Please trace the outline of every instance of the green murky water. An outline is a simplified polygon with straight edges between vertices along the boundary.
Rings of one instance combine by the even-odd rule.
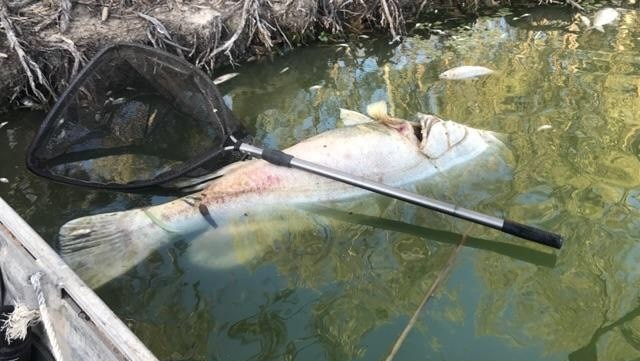
[[[282,225],[276,233],[258,229],[254,235],[238,241],[234,249],[247,262],[237,267],[208,267],[207,258],[194,264],[188,254],[209,252],[182,241],[154,252],[145,262],[97,291],[161,360],[381,360],[387,357],[432,284],[453,256],[453,267],[431,300],[418,313],[417,321],[396,353],[394,360],[634,360],[640,358],[640,270],[640,158],[640,12],[625,9],[619,22],[602,33],[580,31],[567,12],[535,10],[520,20],[510,13],[503,17],[481,18],[467,28],[450,29],[450,36],[422,37],[418,32],[398,46],[365,39],[348,42],[348,47],[331,45],[299,49],[271,62],[242,65],[241,75],[221,86],[236,114],[267,145],[282,147],[336,126],[340,107],[362,111],[373,101],[386,99],[394,116],[408,117],[419,111],[506,134],[513,156],[508,170],[493,172],[476,167],[413,189],[492,214],[540,226],[565,235],[566,245],[559,253],[485,229],[375,196],[353,204],[348,215],[336,211],[297,215],[305,227],[301,230]],[[78,216],[162,202],[166,197],[88,191],[50,183],[25,172],[22,154],[43,115],[15,113],[0,120],[10,122],[0,130],[0,176],[10,179],[8,184],[0,183],[0,195],[15,207],[42,235],[52,240],[60,224]],[[499,72],[483,79],[455,82],[438,81],[438,73],[461,64],[485,65]],[[469,235],[462,250],[456,254],[455,247],[465,232]]]

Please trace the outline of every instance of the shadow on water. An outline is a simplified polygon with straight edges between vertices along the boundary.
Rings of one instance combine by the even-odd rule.
[[[459,244],[462,235],[457,233],[420,226],[399,221],[350,212],[327,207],[315,206],[305,207],[306,210],[323,216],[332,218],[361,225],[366,225],[380,229],[388,230],[412,235],[445,244],[455,245]],[[536,250],[523,246],[492,240],[469,236],[465,238],[464,246],[470,248],[478,249],[492,252],[497,254],[529,263],[533,265],[547,267],[551,267],[555,266],[557,259],[557,255],[553,253]]]
[[[615,321],[605,326],[598,327],[588,343],[584,346],[570,353],[568,356],[568,361],[595,361],[599,360],[598,356],[597,345],[601,338],[607,333],[640,316],[640,305]],[[630,346],[639,351],[640,351],[640,343],[636,336],[635,340],[633,334],[623,334],[626,340]],[[632,360],[639,360],[640,358],[635,358]]]

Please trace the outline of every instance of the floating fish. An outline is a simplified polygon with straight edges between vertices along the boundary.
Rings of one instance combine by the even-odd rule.
[[[538,127],[536,131],[548,130],[554,128],[550,125],[548,124],[544,124],[546,125],[543,125],[539,127]]]
[[[210,233],[208,240],[211,248],[234,248],[220,243],[223,236],[235,232],[233,226],[239,222],[250,225],[253,214],[267,215],[282,212],[283,207],[301,207],[365,196],[370,192],[299,170],[276,166],[261,160],[250,160],[232,164],[218,171],[218,177],[209,182],[204,190],[164,204],[133,210],[95,215],[72,220],[61,227],[59,234],[60,251],[67,263],[92,287],[96,287],[125,272],[157,249],[185,236],[196,238],[205,233]],[[381,105],[370,108],[371,122],[329,130],[290,147],[284,151],[296,157],[358,176],[376,180],[391,186],[401,186],[436,176],[462,164],[482,164],[483,156],[507,150],[494,133],[467,127],[452,121],[444,121],[432,115],[419,114],[417,124],[386,116]],[[268,232],[263,226],[255,231]]]
[[[286,67],[284,68],[278,73],[282,74],[288,71],[289,69],[289,67]]]
[[[312,91],[318,90],[322,88],[322,85],[315,85],[308,88],[308,89]]]
[[[7,121],[0,123],[0,129],[1,129],[8,124],[8,121]]]
[[[229,73],[220,76],[214,79],[213,82],[216,85],[218,85],[227,81],[234,78],[240,74],[238,73]]]
[[[5,183],[5,184],[9,183],[9,180],[6,178],[2,177],[1,179],[0,177],[0,183]]]
[[[487,75],[494,73],[494,70],[481,66],[460,66],[448,70],[440,74],[439,77],[440,79],[453,80],[458,80],[474,78]]]
[[[0,58],[8,58],[8,55],[5,53],[0,52]]]
[[[591,28],[599,31],[604,32],[603,26],[609,24],[613,22],[619,18],[620,14],[619,12],[612,8],[604,8],[599,10],[595,13]]]

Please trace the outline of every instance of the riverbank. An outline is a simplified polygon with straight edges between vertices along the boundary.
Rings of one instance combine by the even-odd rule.
[[[51,104],[86,61],[101,47],[120,42],[146,43],[164,49],[187,59],[210,73],[219,65],[250,60],[270,55],[283,49],[300,46],[320,38],[376,31],[386,31],[395,39],[406,32],[407,25],[434,9],[445,9],[462,16],[471,16],[479,10],[500,6],[496,0],[411,1],[407,0],[320,1],[316,0],[249,0],[209,2],[201,0],[149,0],[143,1],[121,0],[58,0],[46,1],[20,0],[14,1],[0,0],[0,108],[0,112],[16,106],[36,108],[43,104]],[[569,5],[579,6],[571,0],[561,0]]]

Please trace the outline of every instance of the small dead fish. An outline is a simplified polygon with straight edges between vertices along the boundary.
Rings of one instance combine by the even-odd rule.
[[[105,6],[106,7],[102,7],[101,14],[101,22],[105,22],[108,19],[109,15],[109,8]]]
[[[526,17],[530,17],[531,15],[530,13],[527,13],[523,14],[519,16],[514,17],[513,20],[515,21]]]
[[[612,8],[604,8],[599,10],[595,13],[591,28],[599,31],[604,32],[603,26],[609,24],[613,22],[619,18],[620,14],[619,12]]]
[[[284,68],[278,73],[282,74],[288,71],[289,69],[289,67],[286,67]]]
[[[494,73],[494,70],[481,66],[460,66],[448,70],[440,74],[439,77],[440,79],[453,80],[458,80],[474,78],[487,75]]]
[[[363,35],[359,35],[359,38],[365,39],[369,39],[369,36],[367,35],[361,34]]]
[[[5,53],[0,52],[0,58],[8,58],[8,55]]]
[[[8,124],[8,121],[7,121],[0,123],[0,129],[1,129]]]
[[[548,124],[544,124],[546,125],[543,125],[539,127],[538,127],[536,131],[548,130],[554,128],[550,125]]]
[[[308,89],[312,91],[318,90],[322,88],[322,85],[315,85],[308,88]]]
[[[0,178],[0,183],[5,183],[5,184],[9,183],[9,180],[8,179],[3,177],[4,178]]]
[[[216,85],[218,85],[227,81],[239,75],[239,73],[229,73],[220,76],[214,79],[213,82]]]

